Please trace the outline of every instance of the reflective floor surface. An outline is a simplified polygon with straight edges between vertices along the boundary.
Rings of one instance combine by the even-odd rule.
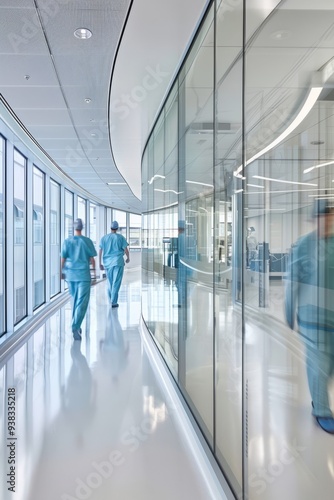
[[[158,385],[142,342],[138,327],[140,316],[140,270],[130,269],[125,273],[120,295],[119,308],[112,309],[108,306],[105,282],[93,287],[89,309],[83,327],[83,341],[73,341],[71,334],[71,306],[69,302],[46,322],[8,361],[0,370],[0,386],[2,410],[0,415],[1,465],[0,499],[31,500],[107,500],[111,499],[124,500],[178,499],[207,500],[211,498],[199,469],[175,420],[176,416]]]

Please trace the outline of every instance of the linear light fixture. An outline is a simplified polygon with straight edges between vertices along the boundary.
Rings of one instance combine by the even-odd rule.
[[[317,184],[310,183],[306,183],[293,181],[282,180],[278,179],[254,175],[253,178],[261,179],[262,180],[268,180],[272,182],[285,183],[289,184],[302,185],[313,186],[317,187]]]
[[[199,185],[211,187],[215,187],[211,184],[208,184],[200,182],[194,181],[186,180],[186,183],[194,184]]]
[[[319,194],[307,195],[310,197],[312,197],[320,199],[332,198],[334,194],[333,193],[329,194],[321,194],[317,193]]]
[[[126,185],[126,183],[124,182],[108,182],[107,185]]]
[[[247,186],[253,187],[260,188],[264,189],[266,187],[262,185],[250,184],[248,182]]]
[[[273,141],[267,146],[253,156],[245,162],[245,166],[247,166],[254,161],[272,149],[280,143],[292,132],[296,129],[305,118],[312,109],[320,94],[323,88],[322,86],[315,86],[311,88],[309,93],[302,107],[297,115],[287,128]],[[242,165],[234,172],[234,176],[239,177],[243,167]]]
[[[308,173],[314,169],[318,168],[322,168],[322,167],[334,164],[334,161],[329,161],[331,162],[321,163],[323,164],[318,164],[314,166],[308,168],[303,171],[304,174]]]
[[[153,176],[148,182],[150,184],[151,184],[158,178],[166,179],[165,178],[165,176],[157,174]]]
[[[176,192],[175,190],[169,189],[165,190],[159,189],[154,189],[154,191],[162,192],[164,193],[171,192],[177,195],[184,193],[182,192]]]

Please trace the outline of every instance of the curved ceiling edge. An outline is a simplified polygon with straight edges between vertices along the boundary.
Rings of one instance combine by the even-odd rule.
[[[119,171],[136,197],[141,199],[141,158],[143,149],[159,108],[173,80],[193,35],[208,4],[208,0],[172,0],[168,3],[158,0],[152,3],[148,0],[136,0],[133,4],[119,47],[112,78],[110,95],[109,112],[110,141],[115,162]]]

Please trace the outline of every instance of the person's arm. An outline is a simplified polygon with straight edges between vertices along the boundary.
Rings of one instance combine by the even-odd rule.
[[[64,267],[66,260],[65,258],[61,258],[61,279],[65,279]]]
[[[90,259],[90,264],[92,272],[92,281],[96,282],[96,266],[95,259],[96,258],[92,257]]]
[[[126,263],[129,263],[130,262],[129,251],[128,247],[126,247],[125,250],[124,249],[127,258],[126,261]]]
[[[102,264],[102,250],[100,247],[99,252],[99,266],[100,270],[104,270],[104,266]]]
[[[299,282],[298,269],[298,246],[296,245],[291,249],[289,257],[288,264],[287,273],[285,283],[285,299],[284,303],[285,315],[286,320],[291,329],[294,329],[296,307],[298,291]]]

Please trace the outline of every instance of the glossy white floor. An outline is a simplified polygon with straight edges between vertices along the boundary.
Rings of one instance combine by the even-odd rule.
[[[1,467],[0,499],[31,500],[110,500],[164,500],[207,500],[218,497],[208,485],[187,441],[181,433],[177,414],[169,396],[161,390],[144,347],[138,327],[140,316],[140,271],[135,269],[125,272],[121,293],[119,310],[108,307],[104,282],[93,287],[88,314],[83,325],[83,339],[81,343],[72,339],[70,327],[71,306],[69,302],[48,320],[2,367],[0,373],[0,385],[2,410],[0,415]],[[15,398],[15,421],[14,416],[14,394]],[[12,485],[16,493],[9,490]]]

